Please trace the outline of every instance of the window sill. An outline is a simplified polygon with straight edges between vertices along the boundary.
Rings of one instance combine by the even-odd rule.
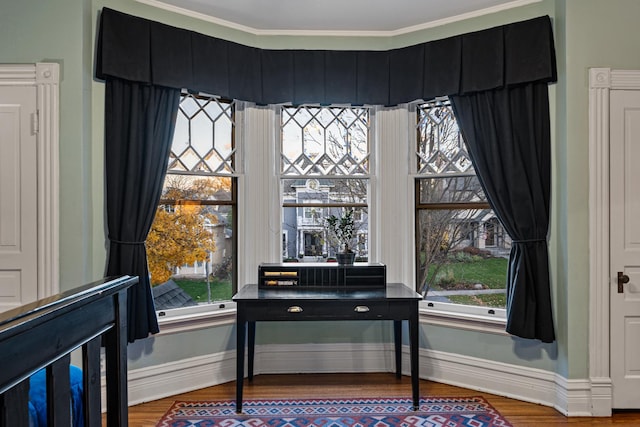
[[[232,302],[225,302],[223,308],[216,304],[189,308],[161,311],[157,311],[160,330],[159,335],[164,335],[226,325],[232,325],[236,320],[236,304]],[[493,316],[457,311],[453,310],[445,304],[434,307],[427,307],[427,301],[422,301],[419,306],[419,314],[421,323],[458,329],[489,333],[508,336],[509,335],[505,330],[506,320],[500,312]]]
[[[436,304],[432,307],[427,306],[428,302],[424,301],[419,304],[419,311],[420,321],[427,324],[465,330],[509,336],[505,329],[506,325],[505,310],[496,310],[496,314],[492,315],[479,313],[471,313],[467,311],[463,312],[455,309],[456,307],[450,304]]]
[[[233,324],[236,320],[236,302],[226,301],[223,303],[190,307],[168,310],[158,310],[157,314],[160,331],[158,335],[163,335],[190,331],[207,328]]]

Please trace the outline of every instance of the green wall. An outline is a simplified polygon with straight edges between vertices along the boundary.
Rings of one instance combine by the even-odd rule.
[[[77,287],[90,279],[100,277],[95,271],[92,256],[92,225],[91,198],[97,196],[88,191],[93,172],[88,165],[92,155],[90,141],[87,136],[91,126],[90,101],[92,28],[89,19],[91,1],[69,0],[59,0],[43,2],[36,0],[26,0],[17,2],[4,1],[0,7],[0,63],[58,62],[61,66],[60,105],[61,124],[60,129],[60,248],[60,279],[65,287]]]
[[[423,347],[549,370],[570,379],[588,377],[589,235],[588,216],[588,67],[640,68],[640,35],[636,21],[640,13],[640,2],[633,0],[547,0],[507,11],[391,38],[367,37],[259,37],[161,10],[130,0],[53,0],[47,1],[23,0],[19,2],[3,2],[0,8],[0,63],[57,62],[61,64],[60,181],[60,277],[62,289],[68,289],[103,275],[105,256],[103,185],[103,118],[104,84],[93,80],[93,45],[98,11],[105,6],[172,25],[250,45],[268,48],[296,47],[346,49],[385,49],[418,43],[547,14],[553,17],[560,81],[550,89],[552,104],[553,191],[550,242],[552,285],[558,342],[550,345],[508,337],[433,326],[423,326],[420,343]],[[234,348],[235,335],[232,325],[208,330],[154,337],[134,343],[130,349],[132,369]],[[339,342],[350,342],[355,338],[368,342],[389,341],[388,329],[366,323],[333,329],[330,336],[327,328],[273,323],[260,338],[260,342],[329,342],[334,338]]]
[[[589,90],[588,69],[594,67],[608,67],[622,69],[640,69],[640,31],[637,24],[640,13],[640,2],[633,0],[571,0],[559,4],[565,8],[563,22],[566,55],[563,59],[566,72],[558,88],[564,92],[557,104],[561,114],[556,119],[562,123],[558,139],[565,142],[557,147],[556,203],[560,204],[556,215],[559,231],[556,242],[563,247],[558,287],[563,295],[559,321],[564,322],[563,346],[567,348],[566,369],[568,378],[582,378],[588,374],[589,277],[589,220],[588,153],[589,129],[588,116]]]

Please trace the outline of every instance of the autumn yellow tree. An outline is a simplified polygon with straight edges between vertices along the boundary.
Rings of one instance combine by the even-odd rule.
[[[210,227],[218,222],[217,216],[212,213],[209,206],[201,205],[198,200],[206,200],[222,188],[218,179],[202,178],[191,179],[187,177],[178,175],[168,175],[166,180],[162,198],[165,204],[158,207],[154,221],[146,241],[149,269],[153,285],[163,283],[171,277],[175,268],[191,263],[206,261],[209,253],[216,250],[214,238]]]

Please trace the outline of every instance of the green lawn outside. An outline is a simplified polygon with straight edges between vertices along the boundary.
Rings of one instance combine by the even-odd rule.
[[[497,257],[486,258],[476,257],[467,257],[461,261],[450,261],[442,265],[431,288],[433,290],[472,289],[474,284],[481,284],[490,289],[504,289],[506,285],[506,278],[508,263],[508,259]],[[453,303],[469,305],[476,305],[500,308],[506,308],[506,294],[457,295],[446,296]]]
[[[508,263],[508,259],[497,257],[486,258],[474,257],[464,261],[456,261],[446,262],[440,269],[436,279],[433,284],[433,289],[445,290],[452,287],[462,285],[472,285],[477,283],[481,283],[491,289],[500,289],[505,287]],[[430,266],[431,271],[436,266]]]
[[[174,277],[173,281],[192,297],[197,303],[204,303],[208,302],[207,296],[208,294],[206,281],[199,279],[175,279]],[[232,296],[232,287],[230,281],[219,281],[214,279],[213,281],[210,281],[211,297],[211,301],[219,301],[230,300]]]
[[[506,293],[504,294],[494,294],[474,295],[470,296],[466,295],[452,295],[447,298],[453,303],[467,305],[471,305],[487,307],[502,308],[506,308]]]

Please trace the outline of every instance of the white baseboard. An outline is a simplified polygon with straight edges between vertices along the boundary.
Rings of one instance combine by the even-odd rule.
[[[320,373],[343,372],[391,372],[395,371],[393,344],[373,344],[335,343],[333,344],[307,344],[303,345],[273,344],[256,347],[254,373]]]
[[[432,350],[420,349],[419,364],[421,378],[552,407],[567,416],[586,416],[601,415],[592,410],[591,384],[589,380],[568,380],[552,372]],[[344,343],[340,344],[256,345],[254,373],[318,373],[341,372],[395,372],[393,344],[357,344]],[[129,405],[141,403],[235,380],[235,350],[128,371]],[[403,374],[409,375],[409,352],[405,345],[402,358]],[[421,395],[429,395],[428,390],[421,390]]]
[[[128,371],[128,380],[129,406],[179,394],[235,380],[236,374],[235,351],[230,351],[210,355],[195,357],[179,361]]]
[[[612,382],[610,377],[591,377],[591,411],[594,416],[611,416],[613,404],[612,399],[613,387]]]
[[[568,416],[590,416],[590,388],[588,380],[568,380],[552,372],[450,353],[420,349],[420,374],[421,378],[466,388],[490,393],[523,401],[549,406]],[[404,356],[408,361],[408,354],[406,350]]]

